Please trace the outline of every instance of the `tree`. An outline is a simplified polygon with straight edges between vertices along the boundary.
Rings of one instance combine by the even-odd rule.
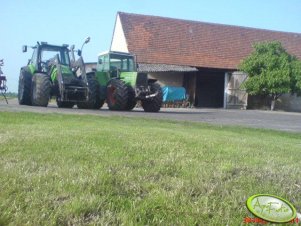
[[[301,61],[294,56],[289,54],[282,46],[280,42],[276,41],[271,42],[267,42],[257,43],[253,45],[254,50],[249,56],[245,58],[239,66],[239,70],[240,70],[248,74],[248,79],[243,84],[243,86],[250,95],[255,95],[271,96],[271,110],[274,110],[275,102],[282,94],[288,93],[301,95]]]

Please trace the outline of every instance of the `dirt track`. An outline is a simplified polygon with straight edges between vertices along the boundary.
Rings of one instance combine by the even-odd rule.
[[[17,99],[9,100],[8,106],[4,101],[0,100],[0,111],[25,112],[50,113],[77,114],[85,115],[110,116],[114,115],[132,117],[142,117],[159,119],[178,120],[182,121],[203,122],[221,125],[238,125],[259,128],[263,128],[286,131],[301,132],[301,113],[281,112],[260,111],[254,110],[235,110],[213,109],[188,109],[164,108],[158,113],[145,113],[141,108],[135,108],[132,112],[111,111],[110,112],[106,106],[99,110],[86,110],[74,108],[72,109],[67,109],[57,108],[55,103],[50,103],[47,108],[42,107],[22,106],[18,105]]]

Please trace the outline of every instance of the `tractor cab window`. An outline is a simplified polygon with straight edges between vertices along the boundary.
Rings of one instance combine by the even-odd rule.
[[[110,70],[120,70],[118,71],[128,72],[135,71],[134,62],[134,58],[131,56],[119,54],[110,54]]]
[[[41,51],[41,62],[45,62],[45,63],[51,59],[54,59],[57,55],[59,59],[59,63],[65,65],[69,65],[70,63],[68,52],[63,50],[64,49],[56,49],[58,50],[52,49],[48,49],[46,48]]]
[[[37,60],[39,59],[37,59],[38,55],[38,51],[36,47],[34,47],[34,49],[32,57],[30,61],[30,64],[36,64]],[[34,65],[36,66],[38,65]]]
[[[109,56],[107,55],[102,55],[101,57],[100,55],[97,63],[97,70],[100,71],[109,71],[110,66],[109,63]]]
[[[68,50],[67,48],[59,48],[47,47],[47,46],[41,48],[39,59],[39,63],[38,67],[42,72],[46,72],[47,73],[49,71],[51,63],[52,62],[58,57],[59,62],[57,63],[68,66],[70,65],[70,61],[69,57]]]

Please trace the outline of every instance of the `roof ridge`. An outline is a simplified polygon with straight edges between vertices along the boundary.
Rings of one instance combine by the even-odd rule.
[[[164,19],[180,21],[193,23],[200,24],[204,24],[216,26],[228,27],[244,29],[248,30],[265,31],[276,33],[288,34],[293,35],[301,36],[301,33],[296,32],[292,32],[275,30],[268,29],[262,28],[249,27],[247,26],[233,25],[217,23],[212,22],[198,21],[186,19],[182,19],[169,17],[153,15],[149,15],[133,13],[122,12],[118,11],[117,14],[122,14],[132,16],[138,16],[149,17],[153,18]]]

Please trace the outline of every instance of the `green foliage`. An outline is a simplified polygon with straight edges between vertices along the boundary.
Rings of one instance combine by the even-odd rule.
[[[5,95],[8,97],[13,98],[15,98],[19,95],[17,93],[11,92],[7,92]]]
[[[295,94],[301,95],[301,61],[296,59],[292,62],[292,71],[293,75],[297,75],[292,77],[292,84],[296,84],[292,87],[292,93],[297,93]]]
[[[18,94],[17,93],[9,92],[7,93],[5,93],[5,97],[8,99],[12,99],[17,97]],[[4,96],[0,93],[0,101],[1,101],[5,100]]]
[[[300,192],[301,181],[300,177],[301,167],[300,143],[301,134],[237,127],[226,127],[214,126],[198,123],[178,122],[118,117],[82,116],[75,115],[19,113],[0,112],[0,225],[184,225],[240,225],[248,214],[245,203],[248,197],[257,193],[269,193],[278,195],[292,202],[299,212],[301,207]]]
[[[280,42],[274,41],[272,42],[266,42],[258,43],[253,46],[254,50],[251,55],[244,59],[242,63],[239,66],[239,70],[245,72],[250,76],[247,80],[243,85],[246,89],[249,94],[254,95],[269,95],[275,100],[280,96],[285,93],[301,93],[301,61],[295,57],[286,52],[286,51]]]

